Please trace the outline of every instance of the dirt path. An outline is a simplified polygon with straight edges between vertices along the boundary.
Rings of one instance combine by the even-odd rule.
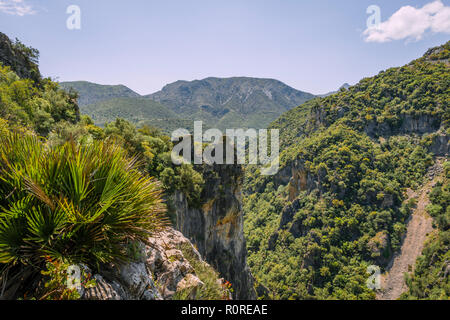
[[[377,295],[377,300],[395,300],[399,298],[402,293],[406,291],[407,287],[404,281],[404,273],[413,271],[417,259],[421,254],[428,235],[433,231],[432,224],[433,221],[426,211],[426,206],[430,203],[428,195],[432,188],[440,178],[439,172],[442,171],[441,161],[438,160],[436,164],[428,175],[426,184],[416,193],[408,189],[408,200],[412,198],[417,198],[417,205],[407,224],[407,231],[401,247],[400,251],[395,254],[387,268],[388,272],[382,278],[381,283],[382,289]]]

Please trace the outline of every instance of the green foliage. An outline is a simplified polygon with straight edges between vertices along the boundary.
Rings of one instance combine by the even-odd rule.
[[[135,124],[140,123],[145,120],[147,122],[154,120],[159,124],[163,122],[171,122],[172,119],[177,120],[178,116],[172,111],[160,104],[149,99],[141,98],[129,98],[117,98],[105,101],[103,101],[81,107],[81,111],[91,117],[98,126],[103,126],[107,123],[112,122],[118,118],[123,118]],[[172,128],[173,130],[178,128],[174,128],[168,124],[168,125],[162,129]]]
[[[421,256],[417,260],[414,272],[411,276],[406,276],[406,281],[409,291],[403,294],[401,298],[414,300],[419,299],[446,300],[450,300],[450,267],[449,263],[450,259],[450,163],[448,160],[444,165],[444,179],[433,188],[429,196],[431,203],[427,208],[428,211],[433,217],[438,229],[437,233],[433,234],[426,244]]]
[[[48,79],[41,80],[38,87],[29,79],[21,79],[7,67],[0,66],[0,117],[1,117],[19,126],[23,126],[36,131],[39,135],[47,135],[56,123],[63,121],[74,123],[79,119],[79,113],[75,95],[72,95],[60,89],[57,84]]]
[[[183,244],[179,249],[182,251],[183,255],[188,261],[193,268],[197,277],[202,281],[204,285],[197,289],[193,293],[192,289],[187,289],[179,291],[174,295],[173,300],[228,300],[232,292],[231,284],[227,282],[223,283],[219,280],[219,275],[213,268],[203,261],[199,260],[198,256],[194,253],[190,244]]]
[[[138,163],[140,170],[145,172],[161,181],[164,189],[169,195],[177,190],[181,191],[186,195],[188,202],[191,206],[199,206],[201,203],[201,194],[203,189],[204,181],[201,173],[197,172],[192,165],[187,165],[175,166],[171,159],[171,152],[173,148],[173,144],[168,136],[162,134],[160,130],[153,127],[145,126],[138,130],[133,124],[126,120],[119,118],[112,122],[107,124],[104,129],[92,125],[92,120],[85,116],[81,122],[76,125],[71,126],[66,124],[56,125],[49,138],[51,144],[55,146],[71,139],[80,143],[89,143],[95,140],[102,140],[106,138],[112,139],[127,150],[129,154],[136,156],[139,160]]]
[[[403,137],[394,137],[381,144],[375,143],[366,136],[346,127],[337,125],[330,128],[285,151],[282,158],[283,167],[302,169],[305,177],[313,175],[319,184],[311,190],[303,190],[292,203],[286,201],[290,187],[277,187],[272,183],[250,174],[246,181],[246,190],[265,190],[260,193],[254,193],[246,196],[244,209],[246,216],[245,233],[248,241],[249,263],[256,278],[271,290],[274,298],[289,299],[313,298],[364,299],[375,297],[365,286],[367,275],[365,269],[369,262],[384,262],[389,253],[398,248],[404,229],[404,223],[410,211],[408,206],[402,206],[402,186],[407,185],[411,179],[423,176],[432,159],[424,149]],[[387,235],[389,242],[380,252],[372,247],[380,235]],[[295,214],[284,223],[280,213],[291,209]]]
[[[373,299],[376,295],[366,287],[367,266],[373,264],[385,266],[394,250],[398,249],[405,230],[405,222],[411,211],[412,203],[403,203],[406,187],[417,188],[422,182],[427,169],[434,161],[428,149],[431,143],[430,137],[417,137],[416,123],[423,121],[425,133],[448,127],[448,102],[450,90],[448,72],[449,44],[433,49],[422,58],[400,68],[391,68],[375,77],[364,79],[358,84],[328,97],[314,99],[282,115],[270,128],[280,129],[282,149],[279,174],[275,178],[261,176],[258,168],[248,165],[244,189],[245,234],[249,253],[248,262],[258,282],[267,287],[272,298],[291,299]],[[438,191],[432,191],[433,204],[429,209],[441,228],[448,226],[447,199],[448,190],[442,185]],[[290,183],[286,181],[293,175]]]
[[[130,241],[147,241],[148,235],[162,229],[165,224],[159,184],[153,179],[142,175],[136,168],[135,159],[128,158],[124,150],[115,144],[104,142],[94,142],[87,146],[77,146],[74,142],[55,147],[46,147],[36,136],[11,133],[0,137],[0,231],[0,263],[13,265],[38,266],[42,264],[46,255],[54,259],[65,259],[71,262],[84,262],[92,266],[102,263],[127,259],[126,250],[122,245]]]
[[[42,288],[38,294],[38,300],[77,300],[81,298],[80,293],[76,287],[76,283],[72,284],[73,288],[68,286],[68,279],[72,276],[68,273],[70,269],[70,264],[51,259],[47,256],[46,270],[41,271],[41,273],[44,277],[44,288]],[[80,281],[80,290],[83,290],[95,287],[96,283],[95,279],[91,279],[92,275],[87,273],[83,270],[81,270]]]
[[[306,133],[310,133],[322,127],[327,127],[338,121],[358,130],[381,136],[409,130],[401,126],[409,118],[427,121],[431,129],[438,129],[441,124],[448,129],[450,118],[448,98],[450,93],[449,66],[450,42],[429,52],[424,57],[414,61],[404,67],[392,68],[381,72],[377,76],[363,79],[357,84],[347,89],[342,89],[337,93],[327,97],[312,100],[282,115],[271,127],[280,129],[280,138],[283,147],[295,144]],[[305,122],[305,114],[308,119]]]
[[[126,87],[122,85],[101,85],[84,81],[75,81],[73,82],[61,82],[60,85],[62,88],[68,91],[76,91],[79,95],[79,99],[78,103],[82,108],[85,106],[117,98],[134,98],[139,97],[139,94]]]

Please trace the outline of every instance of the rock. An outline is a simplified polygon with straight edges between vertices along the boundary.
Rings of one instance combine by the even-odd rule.
[[[159,300],[161,297],[152,278],[152,276],[147,270],[147,266],[143,263],[127,263],[129,264],[122,265],[119,269],[121,282],[122,282],[127,290],[128,296],[128,300]]]
[[[195,299],[200,288],[204,287],[204,283],[197,277],[192,274],[189,274],[181,280],[178,284],[177,287],[177,291],[184,291],[189,292],[188,299]]]
[[[186,250],[196,258],[201,261],[202,259],[199,253],[194,247],[191,242],[178,231],[169,228],[170,231],[160,233],[157,237],[150,238],[150,246],[147,247],[147,265],[154,273],[160,287],[160,291],[164,299],[168,299],[172,297],[177,290],[179,283],[189,275],[195,276],[195,271],[183,254],[179,248]]]
[[[201,256],[218,271],[220,275],[230,282],[233,286],[235,299],[244,300],[256,299],[256,294],[253,287],[254,279],[247,264],[247,250],[243,230],[243,215],[241,193],[242,177],[243,173],[241,167],[236,165],[220,165],[206,166],[201,168],[205,184],[201,197],[203,201],[203,206],[199,208],[194,208],[189,205],[183,193],[176,191],[171,200],[176,212],[177,222],[177,228],[196,245]]]
[[[180,290],[190,290],[189,298],[195,298],[198,292],[204,284],[197,276],[193,267],[183,253],[189,254],[190,258],[196,259],[202,263],[206,263],[202,259],[200,254],[188,239],[179,232],[169,227],[167,230],[156,235],[149,239],[149,245],[143,245],[139,246],[142,253],[138,255],[137,261],[116,265],[103,265],[94,277],[96,281],[96,287],[85,289],[82,298],[88,300],[169,300]],[[90,270],[84,271],[91,274]]]
[[[116,283],[115,286],[121,288],[120,293],[115,289],[113,285],[104,280],[103,276],[96,274],[94,278],[96,282],[96,286],[93,288],[86,289],[84,295],[84,300],[122,300],[125,294],[123,288],[120,287],[120,285]]]
[[[449,135],[442,132],[433,136],[432,143],[429,148],[429,152],[430,151],[437,156],[448,156],[450,149],[450,140]]]

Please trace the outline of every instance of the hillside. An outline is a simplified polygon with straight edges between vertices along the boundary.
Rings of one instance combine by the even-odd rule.
[[[140,95],[127,87],[122,85],[102,85],[89,82],[85,81],[76,81],[72,82],[61,82],[60,85],[63,89],[68,90],[72,89],[78,92],[79,94],[78,104],[81,106],[85,106],[90,104],[94,104],[116,98],[130,98],[140,97]]]
[[[41,75],[37,64],[39,57],[39,51],[35,49],[26,46],[17,40],[13,42],[4,33],[0,32],[0,61],[3,65],[11,68],[19,77],[31,79],[36,83],[41,80]]]
[[[301,104],[315,96],[311,94],[296,90],[276,80],[240,77],[234,78],[210,78],[193,81],[180,81],[167,85],[159,92],[146,96],[151,99],[159,102],[178,114],[182,118],[194,120],[203,120],[208,124],[221,129],[228,128],[263,128],[284,112]]]
[[[29,79],[38,72],[37,51],[15,42],[13,51],[0,51],[0,289],[0,300],[169,300],[200,299],[229,300],[233,297],[245,299],[254,298],[251,275],[246,264],[245,243],[242,233],[242,211],[234,208],[237,199],[234,194],[241,171],[239,167],[229,166],[230,173],[211,170],[204,176],[190,165],[174,166],[170,159],[170,153],[173,147],[170,138],[149,127],[138,129],[131,123],[120,119],[112,122],[104,129],[94,125],[91,119],[84,115],[80,116],[75,93],[67,92],[50,79]],[[233,235],[222,236],[220,229],[208,231],[208,238],[191,213],[191,209],[202,205],[202,190],[208,190],[211,201],[223,201],[221,196],[226,195],[233,200],[208,213],[210,222],[217,225],[232,208],[240,221],[233,226]],[[169,218],[181,210],[185,211],[184,222],[193,224],[197,228],[191,228],[203,242],[205,248],[214,248],[214,254],[208,256],[211,266],[205,260],[205,252],[200,253],[191,241],[170,226]],[[152,116],[173,116],[170,111],[161,112],[161,105],[144,100],[144,111],[130,103],[132,112],[146,112],[153,107]],[[74,268],[80,271],[80,286],[71,288],[69,280]],[[174,191],[183,197],[183,203],[168,210]],[[221,257],[228,257],[219,274],[212,266]],[[0,38],[0,48],[8,48],[12,41]],[[234,283],[232,289],[224,277]]]
[[[364,79],[357,84],[325,98],[316,98],[284,114],[270,126],[280,129],[282,149],[279,173],[272,177],[261,177],[258,168],[248,166],[244,191],[245,233],[248,245],[250,267],[258,282],[267,288],[260,294],[266,298],[287,299],[375,299],[375,293],[366,286],[368,265],[377,265],[384,271],[393,254],[400,248],[414,204],[406,201],[406,188],[417,189],[422,186],[427,169],[435,162],[434,156],[448,157],[449,146],[450,54],[450,42],[442,46],[431,49],[422,57],[402,67],[389,69],[373,77]]]
[[[123,118],[133,123],[137,123],[141,121],[148,121],[157,120],[160,124],[161,127],[169,124],[171,120],[179,119],[175,113],[164,106],[152,100],[143,98],[128,98],[122,97],[98,102],[93,104],[85,105],[80,107],[81,112],[90,116],[96,124],[102,126],[106,123],[113,121],[117,118]]]

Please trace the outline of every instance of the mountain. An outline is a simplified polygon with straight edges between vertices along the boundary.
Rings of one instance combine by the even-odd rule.
[[[239,78],[209,78],[202,80],[190,81],[180,81],[167,85],[159,92],[142,97],[130,89],[122,85],[114,86],[100,85],[88,82],[64,82],[60,85],[66,89],[73,89],[79,93],[79,103],[82,112],[92,117],[95,122],[100,125],[113,121],[119,116],[139,125],[146,124],[160,128],[167,133],[176,128],[183,128],[192,129],[194,120],[203,120],[205,128],[264,128],[284,112],[289,110],[313,98],[312,94],[296,90],[275,79]]]
[[[72,89],[78,92],[79,96],[78,103],[80,107],[87,105],[96,103],[116,98],[124,98],[129,97],[133,98],[140,97],[140,95],[127,87],[123,85],[102,85],[89,82],[85,81],[76,81],[74,82],[61,82],[60,85],[63,89],[69,90]]]
[[[347,89],[351,87],[351,85],[347,83],[343,84],[339,89],[340,90],[330,92],[325,94],[318,95],[318,97],[322,97],[321,98],[329,96],[339,92],[342,89]]]
[[[404,66],[386,70],[373,77],[363,79],[357,84],[327,97],[314,99],[285,113],[269,126],[279,130],[281,142],[280,168],[276,176],[262,177],[258,167],[247,166],[244,188],[244,230],[249,252],[248,263],[257,282],[267,288],[259,295],[276,299],[376,299],[377,295],[366,285],[369,277],[377,267],[383,273],[387,271],[398,251],[417,261],[420,272],[415,273],[413,281],[404,284],[411,287],[408,295],[416,298],[437,297],[448,299],[450,292],[442,274],[431,274],[432,270],[443,270],[448,249],[448,233],[439,236],[447,242],[436,242],[424,252],[426,258],[419,258],[420,251],[409,252],[410,245],[402,243],[406,234],[414,234],[414,226],[407,223],[416,210],[416,199],[410,199],[409,195],[428,189],[432,177],[442,179],[442,167],[449,168],[448,160],[450,133],[450,43],[431,49],[422,57]],[[430,195],[440,205],[429,209],[443,232],[450,228],[448,184],[437,191],[441,196]],[[419,290],[423,283],[427,284],[427,293]],[[417,206],[424,215],[424,205],[421,201]],[[419,235],[416,239],[427,239],[427,233]],[[421,248],[424,243],[415,243],[414,248]],[[402,286],[393,291],[402,293]],[[403,286],[401,280],[393,284]],[[435,252],[436,259],[429,257]]]
[[[140,122],[149,122],[149,125],[156,121],[161,129],[166,129],[170,122],[179,119],[175,113],[159,103],[142,97],[134,98],[126,98],[122,97],[98,102],[93,104],[84,105],[79,108],[81,112],[90,116],[96,124],[101,126],[118,118],[122,118],[136,124]],[[176,121],[173,123],[177,123],[180,121]]]
[[[161,103],[176,113],[182,118],[193,120],[202,120],[207,124],[221,129],[228,128],[264,128],[284,112],[293,108],[313,98],[312,94],[296,90],[277,80],[242,77],[226,78],[211,78],[201,80],[189,81],[180,81],[167,85],[159,92],[146,96],[148,98]]]

